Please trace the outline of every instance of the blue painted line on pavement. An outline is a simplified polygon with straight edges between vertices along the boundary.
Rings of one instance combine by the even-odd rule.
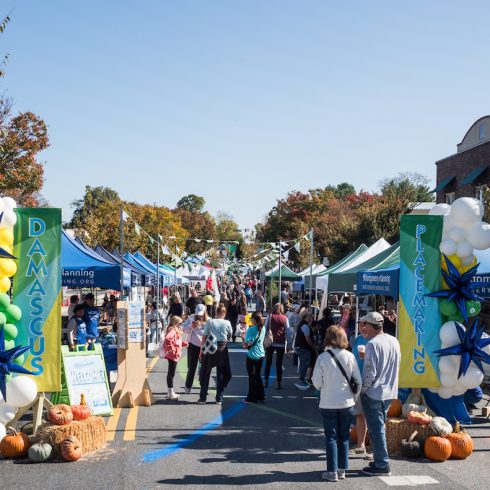
[[[241,402],[237,402],[217,417],[177,443],[168,446],[164,448],[144,453],[143,462],[147,463],[151,463],[163,458],[167,457],[181,450],[185,447],[200,439],[201,438],[211,431],[218,428],[227,420],[235,415],[247,406],[247,405]]]

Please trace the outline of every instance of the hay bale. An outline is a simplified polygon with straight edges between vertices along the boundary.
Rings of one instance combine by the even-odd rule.
[[[34,440],[37,442],[49,443],[53,448],[54,457],[61,460],[61,442],[68,436],[72,435],[78,438],[81,444],[83,455],[90,453],[106,446],[106,426],[102,417],[96,416],[92,416],[87,419],[82,421],[74,421],[66,425],[56,425],[49,423],[43,424],[38,430]]]
[[[409,423],[405,418],[389,418],[385,425],[387,446],[389,454],[399,454],[399,446],[402,439],[407,439],[415,431],[419,432],[418,433],[417,437],[424,440],[432,434],[428,427],[417,424]]]

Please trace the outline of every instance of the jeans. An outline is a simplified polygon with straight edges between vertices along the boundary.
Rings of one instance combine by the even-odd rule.
[[[249,388],[246,400],[251,402],[264,401],[265,397],[264,388],[261,377],[261,370],[262,366],[263,358],[253,359],[247,356],[246,361],[246,366],[249,379]]]
[[[186,388],[192,388],[196,370],[199,362],[200,347],[193,344],[189,343],[187,350],[187,354],[188,370],[185,383]]]
[[[224,385],[225,378],[226,374],[226,367],[216,366],[216,373],[217,381],[216,401],[223,401]],[[202,377],[201,387],[200,392],[200,400],[206,400],[209,385],[210,373],[204,373]]]
[[[173,380],[176,372],[177,362],[172,360],[168,359],[168,363],[167,382],[167,387],[169,388],[173,388]]]
[[[304,382],[307,370],[310,365],[311,357],[311,350],[306,348],[298,348],[299,364],[299,379]]]
[[[269,379],[272,362],[274,351],[276,352],[276,374],[277,382],[281,384],[282,378],[282,369],[283,359],[285,352],[285,347],[279,347],[271,346],[266,349],[266,360],[264,376],[266,381]]]
[[[385,425],[387,417],[387,412],[392,400],[375,400],[362,393],[361,397],[361,401],[366,420],[368,430],[373,452],[375,466],[382,469],[389,467],[389,460],[386,440]]]
[[[349,436],[350,427],[353,419],[353,407],[341,409],[319,409],[323,418],[324,431],[326,440],[326,450],[327,472],[336,472],[340,469],[348,470]]]

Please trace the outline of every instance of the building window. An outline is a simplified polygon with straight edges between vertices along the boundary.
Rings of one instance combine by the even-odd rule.
[[[455,199],[455,193],[453,192],[454,193],[449,193],[445,194],[445,200],[446,204],[453,204],[453,203]]]
[[[485,125],[483,122],[479,127],[479,140],[483,140],[485,137]]]

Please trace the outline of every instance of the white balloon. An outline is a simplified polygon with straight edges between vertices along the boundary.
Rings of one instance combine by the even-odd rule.
[[[449,215],[445,215],[443,218],[443,233],[449,233],[450,230],[453,226],[457,226],[452,217],[450,213]]]
[[[490,247],[490,224],[483,222],[478,222],[473,224],[467,228],[467,240],[475,249],[480,250],[484,250]]]
[[[457,372],[453,372],[451,373],[441,373],[440,376],[440,383],[442,387],[450,387],[454,386],[457,381]]]
[[[439,390],[439,388],[428,388],[429,391],[433,393],[437,394]]]
[[[429,215],[443,215],[441,216],[447,215],[450,213],[451,207],[449,204],[444,203],[440,203],[433,206],[429,212]]]
[[[15,212],[9,209],[4,209],[3,211],[3,215],[2,220],[0,223],[0,229],[8,228],[12,228],[16,223],[17,219],[17,216]]]
[[[14,418],[17,411],[17,408],[12,406],[9,404],[4,404],[0,405],[0,424],[6,424],[12,420]]]
[[[6,430],[5,425],[0,423],[0,443],[3,438],[4,438],[6,434]]]
[[[37,394],[37,386],[34,380],[26,376],[19,376],[14,378],[7,383],[6,399],[7,403],[19,408],[26,406],[33,402],[36,398]]]
[[[463,386],[459,381],[458,383],[453,386],[453,392],[454,396],[459,396],[464,394],[467,390],[467,388]]]
[[[456,224],[465,227],[473,223],[480,221],[483,215],[483,207],[478,199],[466,197],[455,199],[451,207],[450,215]]]
[[[459,381],[464,388],[470,389],[474,388],[478,386],[482,383],[484,375],[476,366],[470,365],[467,371],[464,375],[459,378]]]
[[[457,226],[452,226],[449,230],[448,232],[449,238],[458,243],[464,241],[466,237],[466,231],[463,227]]]
[[[439,248],[441,253],[445,254],[446,256],[450,256],[455,254],[457,250],[458,244],[454,241],[451,239],[448,239],[441,241]]]
[[[13,209],[17,208],[17,204],[15,200],[13,198],[6,196],[8,197],[3,197],[3,199],[2,200],[5,207],[5,208],[9,209]]]
[[[438,365],[440,373],[452,374],[454,373],[457,377],[458,368],[458,364],[459,356],[444,356],[439,359]]]
[[[448,399],[452,397],[453,395],[453,391],[452,387],[440,387],[438,391],[439,396],[444,399]]]
[[[453,321],[449,321],[442,325],[439,332],[440,341],[446,346],[442,348],[444,348],[453,346],[461,343],[459,336],[456,329],[455,322]]]
[[[470,255],[472,256],[465,257],[461,259],[462,265],[468,266],[469,265],[473,263],[475,257],[473,256],[475,255]]]
[[[462,242],[458,244],[457,250],[456,253],[458,257],[463,258],[469,257],[473,257],[473,248],[470,243],[466,241],[462,241]]]

